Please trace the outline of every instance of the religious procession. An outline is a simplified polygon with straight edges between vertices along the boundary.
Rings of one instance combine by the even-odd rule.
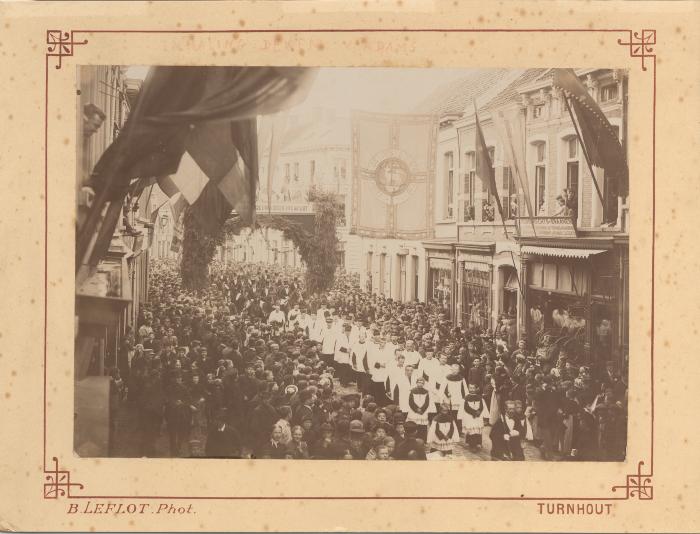
[[[184,290],[174,265],[166,263],[155,266],[149,304],[143,307],[138,330],[127,335],[129,376],[112,371],[112,386],[123,410],[138,413],[138,454],[235,458],[414,460],[464,458],[524,461],[526,449],[534,460],[615,460],[625,456],[624,429],[626,385],[612,369],[580,366],[565,354],[536,354],[522,341],[515,347],[507,346],[508,331],[490,333],[453,327],[437,305],[397,302],[361,291],[355,276],[339,276],[334,287],[325,295],[306,298],[300,271],[261,264],[241,264],[215,268],[210,287],[198,295]],[[156,451],[155,444],[167,438],[167,450]]]
[[[92,66],[80,69],[83,157],[77,185],[75,395],[74,451],[84,457],[377,460],[624,461],[627,451],[629,340],[629,209],[626,152],[627,73],[612,69],[350,69]],[[106,83],[114,87],[110,97],[97,89]],[[400,84],[411,89],[398,96],[393,88]],[[358,84],[352,95],[341,89]]]

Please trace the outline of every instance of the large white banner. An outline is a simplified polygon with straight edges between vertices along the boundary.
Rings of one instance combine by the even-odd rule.
[[[372,237],[407,239],[422,239],[432,237],[433,227],[433,196],[437,139],[437,117],[430,115],[385,114],[361,112],[354,112],[352,119],[353,183],[352,232],[360,235]]]

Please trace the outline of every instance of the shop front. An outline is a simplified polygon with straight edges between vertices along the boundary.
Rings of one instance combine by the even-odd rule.
[[[460,326],[470,329],[476,329],[484,332],[492,328],[491,314],[493,299],[492,293],[493,283],[493,261],[494,243],[473,243],[467,244],[461,243],[456,246],[456,254],[458,274],[457,280],[458,292],[456,307],[457,307],[457,321]]]
[[[449,315],[451,315],[453,288],[453,277],[454,269],[452,260],[444,258],[429,258],[428,281],[428,295],[427,300],[437,304]]]
[[[451,319],[453,315],[455,274],[454,269],[454,255],[451,243],[423,243],[426,251],[427,267],[426,301],[438,304]]]
[[[618,268],[620,251],[609,242],[591,242],[597,248],[571,248],[526,245],[522,247],[523,270],[527,284],[525,296],[525,327],[529,346],[542,354],[548,354],[555,359],[562,350],[573,360],[582,363],[598,363],[610,360],[620,360],[624,342],[619,318],[627,312],[621,290],[623,283],[623,276]]]

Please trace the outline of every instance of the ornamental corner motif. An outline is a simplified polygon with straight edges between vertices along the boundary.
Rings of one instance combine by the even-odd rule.
[[[637,57],[641,58],[642,71],[648,70],[644,61],[648,58],[653,58],[655,62],[656,55],[654,49],[656,42],[656,29],[644,29],[639,32],[628,30],[628,37],[626,41],[621,38],[617,41],[619,45],[629,46],[629,52],[631,57]]]
[[[52,457],[53,467],[44,467],[44,499],[57,499],[60,497],[72,498],[71,489],[85,489],[82,484],[71,481],[70,471],[63,469],[59,469],[59,465],[57,457]]]
[[[640,500],[653,500],[652,472],[647,474],[642,473],[643,461],[639,461],[637,467],[637,473],[628,475],[626,477],[626,485],[621,485],[613,486],[611,491],[616,492],[618,489],[626,491],[625,499],[628,499],[636,497]]]
[[[57,57],[58,61],[54,68],[59,69],[62,67],[62,61],[63,57],[73,56],[74,46],[79,45],[84,45],[88,43],[87,39],[80,41],[74,40],[74,31],[66,32],[59,30],[46,30],[47,57]]]

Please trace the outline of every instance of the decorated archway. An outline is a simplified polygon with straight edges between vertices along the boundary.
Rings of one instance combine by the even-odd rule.
[[[305,282],[307,293],[318,293],[328,289],[332,286],[338,262],[337,250],[338,242],[336,230],[338,221],[343,215],[343,208],[332,194],[311,189],[307,198],[314,208],[312,224],[306,225],[301,222],[298,217],[263,213],[257,213],[253,229],[268,228],[281,231],[285,239],[294,243],[306,267]],[[229,218],[216,236],[208,235],[197,219],[188,209],[185,214],[183,248],[181,262],[181,273],[184,286],[193,290],[205,288],[208,283],[208,267],[214,256],[217,246],[222,245],[228,235],[239,235],[244,228],[250,228],[237,214]]]

